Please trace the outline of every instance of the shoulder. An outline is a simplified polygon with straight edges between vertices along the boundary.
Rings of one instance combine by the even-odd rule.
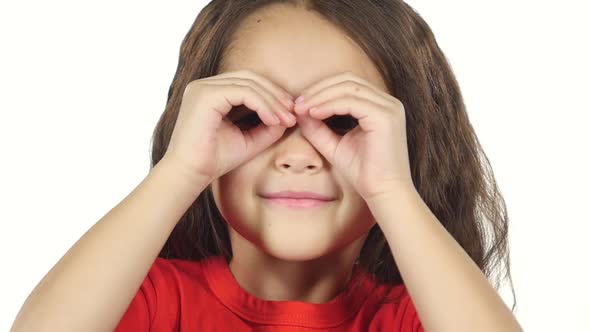
[[[150,268],[146,277],[148,277],[158,281],[181,282],[188,278],[194,281],[196,277],[202,276],[202,261],[195,261],[179,259],[170,259],[159,257],[158,256]]]
[[[161,330],[173,329],[179,322],[179,315],[181,307],[189,305],[191,300],[194,300],[195,295],[202,294],[202,290],[205,286],[205,281],[202,272],[202,263],[198,261],[192,261],[177,259],[168,259],[157,257],[150,268],[115,331],[131,331],[152,329]]]
[[[203,274],[203,265],[202,261],[194,261],[179,259],[169,259],[157,257],[147,274],[143,282],[147,287],[154,287],[153,291],[159,299],[163,299],[166,303],[174,302],[178,303],[179,297],[187,290],[202,288],[206,287],[205,277]]]

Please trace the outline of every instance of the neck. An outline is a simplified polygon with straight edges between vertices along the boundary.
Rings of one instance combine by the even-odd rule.
[[[356,240],[349,245],[332,254],[308,260],[295,261],[282,259],[269,255],[242,238],[243,241],[232,241],[233,258],[229,263],[229,268],[240,287],[257,298],[276,301],[300,301],[312,303],[324,303],[328,302],[338,295],[347,285],[351,279],[354,266],[366,237],[365,236]]]

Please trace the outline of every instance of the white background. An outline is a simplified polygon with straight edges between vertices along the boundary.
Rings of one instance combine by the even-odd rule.
[[[0,331],[7,331],[26,297],[46,273],[89,228],[136,187],[147,174],[149,167],[149,144],[153,129],[164,108],[168,89],[176,69],[180,44],[205,1],[108,1],[94,2],[37,0],[0,3],[0,156],[0,251],[2,266],[0,289]],[[587,319],[590,275],[587,266],[589,246],[588,186],[589,100],[589,12],[584,1],[422,1],[408,1],[428,22],[459,80],[471,121],[490,160],[509,211],[512,267],[518,306],[516,316],[526,331],[590,331]],[[500,292],[505,302],[512,306],[512,295],[506,287]]]

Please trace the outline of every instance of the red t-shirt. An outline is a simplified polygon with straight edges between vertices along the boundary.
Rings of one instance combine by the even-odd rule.
[[[318,304],[295,301],[277,301],[265,300],[253,296],[239,286],[223,256],[215,256],[199,261],[156,258],[147,275],[114,332],[141,331],[281,331],[357,331],[424,332],[423,328],[408,292],[403,284],[392,287],[381,283],[370,293],[371,287],[374,282],[367,273],[356,264],[352,276],[344,290],[329,302]],[[379,304],[380,300],[400,296],[401,301]],[[351,287],[359,278],[361,282],[360,287]]]

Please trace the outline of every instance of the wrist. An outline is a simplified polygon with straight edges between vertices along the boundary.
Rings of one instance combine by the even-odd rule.
[[[162,173],[166,174],[166,176],[173,178],[176,183],[180,186],[184,187],[190,190],[198,191],[198,193],[202,192],[209,184],[210,181],[203,176],[198,176],[188,170],[180,163],[175,162],[174,160],[168,157],[164,156],[154,167],[162,170]]]
[[[412,196],[412,198],[417,196],[420,197],[417,190],[413,185],[403,184],[393,184],[385,187],[385,189],[374,195],[365,199],[365,200],[369,206],[374,206],[386,204],[386,205],[390,205],[394,202],[407,197]]]

